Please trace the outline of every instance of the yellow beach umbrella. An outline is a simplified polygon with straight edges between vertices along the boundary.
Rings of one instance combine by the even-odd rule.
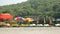
[[[28,22],[32,22],[34,20],[31,18],[26,18],[27,23]]]

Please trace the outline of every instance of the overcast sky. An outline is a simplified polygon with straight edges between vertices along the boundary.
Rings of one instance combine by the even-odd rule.
[[[28,0],[0,0],[0,6],[5,5],[14,4],[24,2]]]

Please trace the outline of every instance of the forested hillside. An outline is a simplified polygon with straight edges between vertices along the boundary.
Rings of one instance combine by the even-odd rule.
[[[16,4],[8,5],[4,6],[0,6],[0,13],[9,13],[13,15],[14,16],[37,16],[41,17],[48,16],[52,17],[59,16],[60,14],[60,0],[28,0],[28,1]]]

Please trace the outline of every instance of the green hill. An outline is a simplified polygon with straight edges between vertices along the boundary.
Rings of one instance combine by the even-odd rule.
[[[40,16],[39,17],[49,16],[53,17],[58,16],[60,15],[60,0],[28,0],[28,1],[21,3],[9,5],[4,6],[0,6],[0,13],[9,13],[13,15],[14,16],[38,16],[36,17]]]

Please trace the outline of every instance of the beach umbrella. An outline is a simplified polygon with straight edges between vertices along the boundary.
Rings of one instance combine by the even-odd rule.
[[[31,18],[26,18],[26,20],[24,21],[28,22],[32,22],[34,20]]]
[[[25,21],[26,19],[27,18],[23,18],[21,19]]]
[[[19,20],[18,21],[22,20],[22,17],[16,17],[15,20]]]
[[[13,19],[13,16],[7,13],[3,14],[0,14],[0,20],[9,20]]]

